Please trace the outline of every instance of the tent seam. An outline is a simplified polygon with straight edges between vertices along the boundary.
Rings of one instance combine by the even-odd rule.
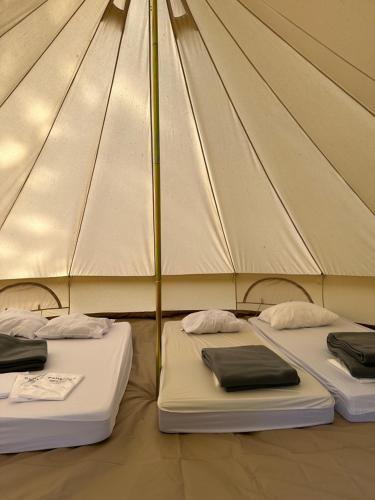
[[[171,12],[170,0],[167,0],[167,4],[169,15],[170,24],[172,28],[173,37],[177,51],[180,65],[184,81],[184,85],[188,96],[190,107],[194,121],[195,127],[199,142],[202,155],[204,162],[210,189],[223,235],[225,243],[233,270],[236,274],[236,269],[226,232],[224,223],[221,216],[217,199],[213,185],[214,184],[211,178],[210,171],[208,167],[208,163],[204,149],[200,131],[197,121],[195,112],[186,76],[176,35],[173,26],[173,22],[171,18],[172,10]]]
[[[0,107],[4,105],[10,97],[13,94],[28,75],[37,64],[43,56],[55,41],[68,24],[85,2],[85,0],[83,0],[80,4],[74,11],[68,19],[49,43],[26,72],[21,78],[18,82],[3,100]]]
[[[45,139],[31,167],[14,200],[5,216],[3,221],[0,225],[0,230],[2,229],[19,198],[22,193],[25,186],[34,168],[38,161],[40,156],[43,151],[45,146],[54,126],[63,106],[71,88],[74,82],[83,62],[95,36],[98,30],[100,24],[100,20],[90,40],[79,64],[73,78],[68,87],[64,95],[60,105],[57,111],[54,119],[49,129]]]
[[[279,34],[276,30],[271,27],[257,15],[253,11],[243,4],[241,0],[236,1],[241,4],[244,9],[246,10],[263,24],[267,28],[271,31],[281,40],[285,43],[293,50],[300,55],[303,59],[314,67],[318,71],[324,76],[337,86],[346,94],[354,100],[355,102],[372,115],[375,116],[374,111],[370,109],[367,105],[354,96],[340,84],[327,74],[320,68],[306,57],[303,53],[298,50]],[[370,76],[369,78],[374,81]]]
[[[266,1],[262,0],[265,5],[274,12],[296,28],[300,30],[310,38],[326,49],[333,54],[353,68],[371,80],[375,82],[375,78],[374,78],[369,74],[365,71],[361,69],[344,57],[324,43],[322,42],[306,30],[300,26],[283,14],[276,9]],[[254,16],[259,17],[255,14],[254,14],[252,9],[242,3],[242,0],[236,0],[242,4],[245,9],[250,11]],[[261,22],[271,29],[273,31],[266,22],[261,20]],[[289,44],[281,35],[276,34],[281,38],[289,45]]]
[[[117,51],[117,54],[115,63],[109,92],[103,118],[102,125],[99,137],[92,169],[89,183],[88,183],[86,195],[84,205],[82,211],[76,239],[74,247],[71,258],[71,262],[69,268],[68,275],[70,278],[78,244],[81,233],[83,222],[85,215],[90,192],[91,187],[96,167],[99,152],[101,144],[102,137],[105,126],[109,104],[110,103],[113,86],[116,74],[120,51],[124,33],[125,31],[125,26],[128,14],[128,8],[131,0],[126,0],[125,9],[124,8],[125,17]]]
[[[212,55],[199,28],[195,22],[199,34],[217,74],[228,98],[247,138],[268,180],[273,190],[280,202],[286,214],[311,258],[320,272],[320,274],[323,274],[323,271],[321,267],[318,263],[316,259],[296,225],[292,218],[275,186],[270,177],[260,157],[258,152],[253,143],[245,127],[237,109],[221,76],[215,63]],[[190,15],[194,18],[190,10],[189,8]]]
[[[272,93],[280,103],[289,115],[319,152],[323,156],[330,166],[336,173],[345,184],[359,200],[370,212],[371,214],[375,213],[360,196],[353,188],[334,165],[323,152],[301,124],[297,119],[292,113],[284,102],[272,87],[267,81],[260,71],[256,66],[250,59],[232,34],[219,16],[210,4],[208,0],[205,1],[209,6],[219,21],[232,39],[243,55]],[[241,0],[236,0],[239,2]],[[309,62],[308,60],[305,61]]]
[[[44,0],[43,2],[33,9],[28,12],[22,17],[13,25],[5,31],[0,35],[0,38],[7,34],[10,31],[27,18],[49,1],[50,0]],[[82,0],[84,1],[86,0]]]

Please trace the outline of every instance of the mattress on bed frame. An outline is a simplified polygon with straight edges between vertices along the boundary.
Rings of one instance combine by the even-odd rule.
[[[13,403],[8,399],[0,399],[0,453],[7,453],[83,445],[105,440],[112,432],[120,403],[128,381],[132,360],[132,347],[131,328],[129,323],[115,323],[106,335],[99,339],[65,339],[48,341],[48,359],[43,371],[83,374],[84,378],[65,401],[40,401],[20,403]]]
[[[164,327],[162,341],[162,356],[163,362],[158,402],[159,414],[159,429],[164,432],[243,432],[259,430],[310,426],[332,422],[334,401],[328,391],[316,380],[298,367],[301,383],[297,386],[293,386],[233,392],[228,393],[216,384],[212,372],[204,364],[201,358],[201,349],[205,347],[223,347],[241,345],[267,344],[243,321],[242,332],[198,335],[187,334],[181,330],[181,322],[167,322]]]
[[[353,422],[364,422],[375,421],[375,383],[363,384],[353,379],[343,372],[329,363],[328,359],[334,357],[327,347],[326,340],[328,333],[344,331],[371,331],[370,329],[341,318],[330,325],[322,327],[303,328],[288,330],[275,330],[268,324],[256,318],[250,318],[250,323],[264,339],[270,341],[291,360],[306,370],[319,380],[333,395],[336,402],[335,409],[346,419]]]

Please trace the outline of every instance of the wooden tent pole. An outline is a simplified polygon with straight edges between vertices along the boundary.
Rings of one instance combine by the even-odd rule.
[[[162,286],[161,273],[161,207],[160,184],[160,140],[159,117],[159,89],[158,44],[158,23],[157,0],[151,0],[151,28],[152,50],[152,146],[153,168],[153,191],[154,213],[154,246],[155,268],[156,311],[156,397],[159,392],[161,364],[162,305],[161,286]]]

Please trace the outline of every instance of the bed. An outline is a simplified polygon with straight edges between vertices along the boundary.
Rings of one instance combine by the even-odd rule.
[[[290,330],[275,330],[268,324],[256,318],[249,318],[250,323],[264,339],[272,342],[274,346],[281,350],[291,360],[317,378],[334,396],[336,403],[335,409],[346,419],[353,422],[364,422],[375,421],[375,383],[363,384],[353,379],[328,362],[328,358],[333,358],[326,344],[327,333],[345,331],[371,331],[370,329],[341,318],[331,325],[322,327],[302,328]]]
[[[158,402],[159,414],[159,427],[162,432],[173,433],[183,432],[206,433],[231,432],[244,432],[260,430],[309,426],[332,422],[334,401],[328,391],[315,379],[302,369],[298,368],[301,383],[297,386],[253,390],[228,393],[216,384],[212,372],[202,363],[201,352],[202,347],[220,347],[268,343],[260,338],[244,320],[241,332],[198,335],[187,334],[181,330],[181,322],[174,321],[165,323],[162,340],[162,357],[163,361]]]
[[[0,400],[0,453],[7,453],[83,445],[105,440],[112,432],[120,403],[128,381],[132,360],[132,346],[131,327],[127,322],[114,324],[106,335],[99,339],[65,339],[48,341],[48,357],[44,371],[83,374],[84,378],[65,401],[41,401],[21,403],[13,403],[6,399]]]

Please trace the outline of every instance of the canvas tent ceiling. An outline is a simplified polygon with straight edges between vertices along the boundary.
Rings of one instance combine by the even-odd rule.
[[[369,298],[369,283],[375,275],[375,64],[374,3],[336,0],[328,3],[288,0],[159,0],[159,36],[162,190],[162,267],[180,308],[212,306],[229,307],[241,302],[242,281],[256,275],[293,275],[309,281],[308,276],[320,276],[320,287],[340,277],[355,283],[356,297],[361,290]],[[0,7],[0,278],[5,285],[9,280],[64,280],[71,293],[66,305],[77,309],[112,310],[109,299],[101,309],[102,291],[110,281],[127,280],[126,294],[138,288],[136,308],[133,300],[112,306],[114,310],[152,309],[148,291],[154,274],[150,98],[149,1],[67,0],[2,1]],[[200,291],[206,276],[206,284],[218,277],[211,300],[193,301],[188,283],[195,280]],[[97,296],[95,308],[84,301],[73,304],[74,285],[81,289],[83,282],[88,296]],[[372,314],[360,312],[354,319],[369,318]],[[177,290],[178,277],[188,293]]]

